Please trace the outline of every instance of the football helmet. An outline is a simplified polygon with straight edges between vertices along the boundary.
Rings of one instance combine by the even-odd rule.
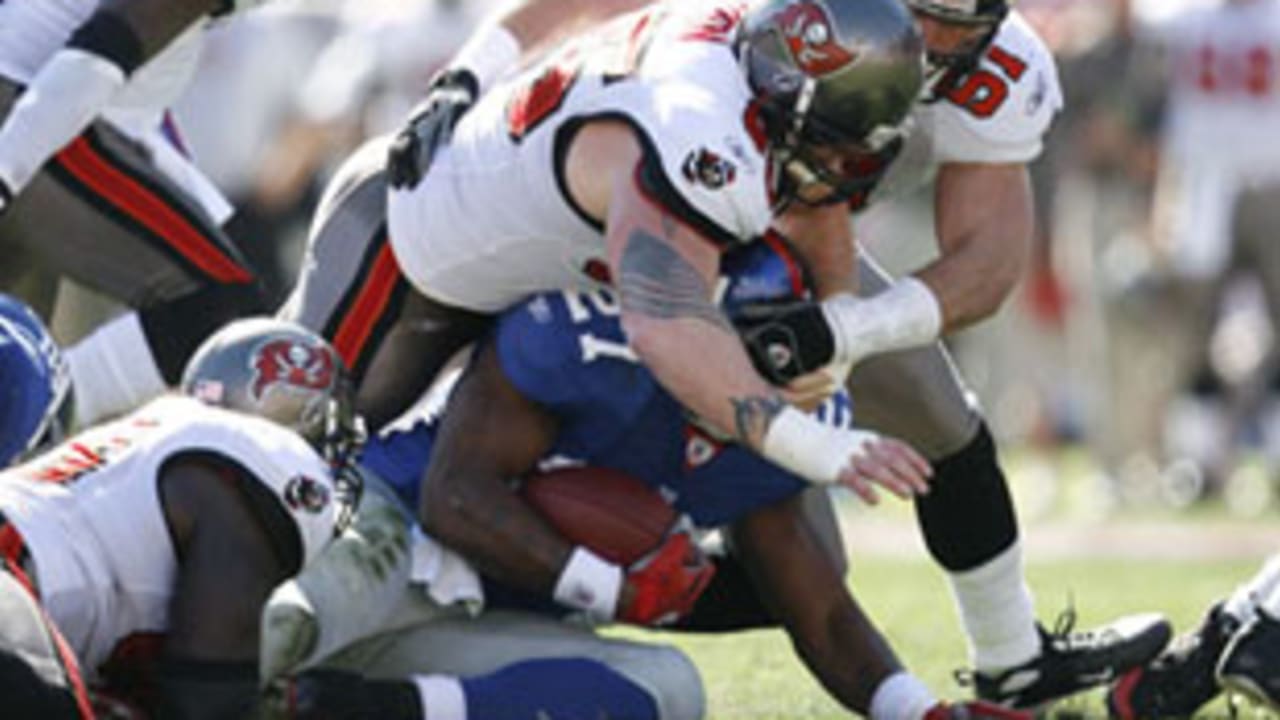
[[[721,274],[724,279],[724,291],[720,300],[722,308],[731,319],[737,317],[745,307],[761,303],[776,303],[811,299],[812,282],[808,269],[794,249],[781,235],[771,232],[756,242],[735,247],[724,254],[721,263]]]
[[[353,392],[343,362],[334,348],[320,336],[298,325],[273,318],[247,318],[230,323],[209,337],[197,350],[185,368],[180,387],[182,392],[206,403],[262,417],[294,430],[313,445],[334,466],[344,466],[364,438],[363,424],[354,412]]]
[[[911,110],[920,93],[924,78],[924,44],[913,17],[898,0],[754,0],[742,18],[735,43],[769,146],[775,197],[781,206],[795,199],[810,205],[842,202],[860,189],[854,168],[860,157],[900,142]],[[806,194],[806,187],[826,186],[830,191],[820,195]]]
[[[949,85],[971,72],[987,49],[1010,9],[1009,0],[906,0],[906,4],[914,12],[948,24],[985,28],[985,32],[961,48],[946,51],[926,49],[930,77],[948,75],[952,79],[945,81]]]
[[[0,294],[0,467],[7,465],[30,451],[61,440],[70,428],[74,407],[69,369],[65,358],[44,325],[30,308],[11,296]]]

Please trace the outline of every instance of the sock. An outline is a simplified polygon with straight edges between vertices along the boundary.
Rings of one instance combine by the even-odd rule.
[[[884,679],[877,687],[873,696],[868,716],[872,720],[918,720],[924,716],[927,711],[937,703],[937,699],[921,680],[903,670]]]
[[[432,715],[433,708],[426,708],[427,720],[533,720],[544,717],[623,718],[630,720],[659,720],[656,701],[645,689],[598,661],[582,658],[564,658],[524,661],[507,666],[489,675],[461,680],[461,685],[465,699],[465,713],[458,715]]]
[[[1253,619],[1257,609],[1260,605],[1267,613],[1276,616],[1280,616],[1280,553],[1272,556],[1258,573],[1247,582],[1239,586],[1226,601],[1222,607],[1225,612],[1243,622]]]
[[[417,689],[422,705],[422,716],[428,720],[467,720],[468,715],[465,694],[462,683],[458,678],[440,675],[414,676],[413,681]]]
[[[168,388],[151,353],[137,313],[131,311],[106,323],[70,348],[66,354],[70,369],[75,396],[77,424],[82,427],[131,409],[164,392]]]
[[[1022,664],[1040,654],[1041,643],[1036,624],[1032,597],[1023,577],[1021,544],[1016,542],[1005,551],[974,569],[947,574],[969,642],[970,656],[975,668],[985,673],[992,673]]]
[[[973,666],[984,672],[993,672],[1021,664],[1039,654],[1040,644],[1031,594],[1024,581],[1016,517],[1007,484],[999,464],[995,442],[984,423],[966,446],[935,463],[935,473],[930,494],[916,501],[917,517],[931,556],[946,570],[968,639]]]

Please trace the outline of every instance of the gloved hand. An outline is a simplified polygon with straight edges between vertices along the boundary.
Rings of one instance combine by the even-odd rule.
[[[409,121],[396,135],[388,151],[387,176],[390,187],[397,189],[412,189],[418,184],[427,171],[438,148],[448,142],[458,121],[474,105],[479,93],[479,82],[471,71],[457,67],[438,74],[431,83],[426,96],[411,112]]]
[[[618,610],[618,619],[633,624],[651,626],[669,624],[691,612],[697,600],[709,584],[715,572],[715,565],[697,546],[686,529],[678,528],[666,537],[662,545],[627,568],[625,572],[623,600]]]
[[[809,301],[794,301],[777,303],[754,303],[745,305],[736,311],[731,318],[743,340],[751,360],[761,375],[776,385],[785,386],[797,378],[823,368],[831,363],[835,357],[835,339],[827,318],[820,303]]]
[[[983,701],[968,701],[959,703],[940,702],[925,713],[922,720],[1034,720],[1035,715],[1030,712],[1012,709]]]
[[[410,682],[369,680],[356,673],[335,670],[315,669],[296,675],[277,678],[266,687],[255,720],[362,720],[366,718],[378,718],[382,720],[418,720],[421,716],[420,709],[421,705],[415,687]]]

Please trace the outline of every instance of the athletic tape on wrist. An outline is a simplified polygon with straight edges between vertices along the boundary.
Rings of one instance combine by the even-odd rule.
[[[561,604],[584,611],[594,619],[602,621],[612,620],[615,616],[617,604],[623,580],[623,572],[618,566],[603,559],[584,547],[576,547],[558,578],[553,594],[554,599]]]
[[[823,307],[837,340],[837,355],[852,359],[875,354],[925,345],[937,339],[942,327],[942,309],[936,297],[926,284],[913,276],[907,276],[897,281],[886,290],[868,298],[858,298],[843,292],[823,302]]]
[[[831,427],[790,405],[775,417],[765,435],[762,445],[762,456],[804,479],[817,484],[832,484],[838,482],[841,471],[848,465],[852,456],[861,453],[864,445],[877,437],[873,432]]]
[[[465,693],[459,680],[453,677],[440,675],[413,675],[411,679],[417,690],[421,702],[423,717],[432,720],[467,720]]]
[[[929,709],[937,703],[936,697],[921,680],[905,671],[899,671],[882,680],[877,686],[872,698],[869,713],[870,720],[921,720]]]

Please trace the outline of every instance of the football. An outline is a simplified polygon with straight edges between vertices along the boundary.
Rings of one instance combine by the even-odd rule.
[[[522,495],[546,520],[571,542],[588,548],[607,560],[625,566],[635,562],[660,544],[678,517],[673,507],[652,488],[622,472],[605,468],[572,467],[557,469],[527,477],[521,488]]]

